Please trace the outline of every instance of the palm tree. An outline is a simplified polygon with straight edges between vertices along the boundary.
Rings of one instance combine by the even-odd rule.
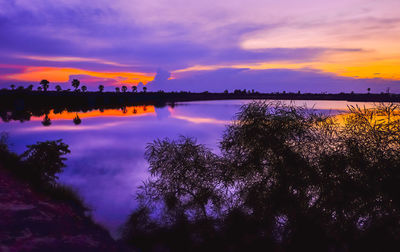
[[[86,92],[87,90],[87,88],[84,84],[81,88],[82,92]]]
[[[9,86],[12,88],[10,89],[14,90],[15,89],[15,85],[13,84]]]
[[[371,88],[367,88],[368,94],[370,94]]]
[[[34,86],[32,84],[28,86],[27,89],[27,90],[32,91]]]
[[[143,87],[143,92],[146,93],[147,89],[147,87]]]
[[[115,89],[118,94],[120,92],[120,88],[118,87],[115,88]]]
[[[42,91],[42,87],[39,86],[37,89],[38,91]]]
[[[98,86],[99,92],[103,92],[104,88],[104,86],[102,85],[100,85]]]
[[[72,84],[72,85],[75,89],[75,91],[77,91],[80,84],[80,81],[78,79],[73,79]]]
[[[127,87],[126,86],[122,86],[122,92],[126,93],[125,92],[127,91]]]
[[[42,85],[44,91],[46,92],[49,86],[49,82],[50,83],[48,80],[44,79],[42,81],[41,79],[40,85]]]
[[[55,88],[57,92],[60,92],[62,89],[60,85],[56,85]]]
[[[137,86],[132,86],[132,92],[135,93],[137,92]]]

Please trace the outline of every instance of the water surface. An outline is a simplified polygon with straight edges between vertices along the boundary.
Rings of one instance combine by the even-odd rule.
[[[136,188],[148,177],[146,160],[144,158],[144,152],[147,144],[158,138],[176,138],[181,135],[195,137],[199,142],[216,151],[225,126],[232,120],[241,106],[250,101],[206,101],[204,102],[195,102],[179,103],[172,107],[155,108],[154,106],[142,106],[100,111],[96,110],[87,112],[74,113],[66,112],[55,114],[51,112],[48,116],[51,122],[51,126],[43,126],[43,117],[32,117],[30,121],[21,122],[15,121],[0,123],[0,132],[9,132],[9,141],[13,150],[21,154],[27,145],[40,141],[62,139],[70,146],[71,153],[68,157],[66,170],[60,176],[60,182],[73,187],[93,210],[93,216],[95,220],[107,228],[117,237],[118,229],[135,206],[135,197]],[[359,103],[340,101],[293,101],[295,105],[305,105],[326,114],[334,115],[346,111],[348,105],[355,105],[372,107],[374,103]],[[74,124],[73,120],[77,115],[82,120],[79,125]]]

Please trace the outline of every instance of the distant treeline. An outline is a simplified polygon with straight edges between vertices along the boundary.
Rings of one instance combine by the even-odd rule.
[[[14,90],[0,90],[0,116],[3,121],[19,120],[20,121],[29,121],[32,116],[41,116],[49,114],[52,109],[56,113],[61,113],[62,111],[75,112],[85,112],[93,110],[118,109],[122,109],[129,106],[148,105],[152,105],[156,107],[163,107],[167,105],[173,105],[177,102],[216,100],[237,100],[241,99],[252,100],[339,100],[363,102],[400,102],[400,95],[387,93],[375,94],[371,94],[343,93],[335,94],[291,93],[261,93],[253,91],[237,90],[230,94],[227,89],[222,93],[216,93],[204,92],[200,93],[182,92],[146,92],[145,88],[141,93],[136,91],[129,92],[125,89],[121,92],[104,92],[101,90],[97,92],[85,92],[78,89],[74,91],[35,91],[28,89],[23,89],[19,88]]]
[[[244,90],[236,90],[230,94],[226,89],[223,93],[218,93],[204,92],[200,93],[184,92],[166,92],[162,91],[154,92],[92,92],[70,91],[32,91],[25,89],[20,90],[0,90],[0,108],[46,107],[50,107],[54,108],[75,106],[79,107],[86,106],[109,106],[113,107],[117,106],[144,105],[165,106],[166,103],[188,101],[215,100],[248,99],[293,100],[338,100],[368,102],[400,102],[400,94],[383,93],[377,94],[366,93],[362,94],[358,93],[340,93],[336,94],[320,93],[290,93],[284,92],[266,93],[252,92]]]

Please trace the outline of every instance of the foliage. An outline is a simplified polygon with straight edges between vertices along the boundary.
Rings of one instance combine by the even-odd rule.
[[[45,80],[41,80],[40,84],[45,92],[46,90],[47,92],[48,87],[49,89],[49,84],[50,82],[48,80],[44,79]]]
[[[80,85],[80,81],[77,79],[73,79],[71,85],[72,83],[72,85],[75,89],[75,91],[77,91]]]
[[[172,242],[179,237],[185,249],[200,250],[208,249],[241,250],[258,247],[267,250],[330,250],[334,251],[353,250],[387,250],[392,247],[399,248],[400,240],[400,195],[397,189],[400,179],[400,108],[396,105],[380,105],[372,109],[349,107],[349,114],[333,117],[326,117],[306,108],[276,103],[254,102],[242,107],[235,121],[227,127],[220,145],[220,155],[213,154],[210,150],[191,139],[182,137],[177,140],[157,140],[148,145],[146,153],[151,177],[140,189],[138,196],[140,204],[127,223],[123,235],[124,239],[144,249],[150,250],[160,245],[172,250],[180,249]],[[143,238],[140,243],[134,236]]]
[[[75,190],[68,186],[56,183],[53,184],[48,186],[44,188],[42,188],[43,192],[53,200],[60,202],[68,202],[70,206],[74,207],[74,209],[81,213],[86,213],[84,212],[90,211],[90,207],[86,206],[82,198]]]
[[[60,140],[52,141],[38,142],[35,144],[26,146],[28,148],[21,156],[21,158],[24,162],[24,171],[31,177],[32,181],[43,184],[54,184],[58,178],[56,174],[61,172],[65,166],[64,160],[65,162],[66,158],[62,156],[64,156],[70,152],[68,146]]]
[[[30,184],[34,190],[49,197],[53,200],[61,202],[66,202],[77,211],[82,214],[87,214],[90,208],[86,206],[79,194],[71,188],[56,182],[57,177],[56,175],[61,172],[65,166],[64,162],[66,158],[62,157],[70,152],[67,145],[60,140],[53,141],[39,142],[36,144],[27,146],[28,148],[24,154],[19,156],[8,149],[8,135],[4,133],[0,133],[0,168],[8,169],[16,177]]]

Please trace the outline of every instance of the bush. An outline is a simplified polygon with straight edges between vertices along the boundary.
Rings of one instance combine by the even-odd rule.
[[[209,249],[236,250],[262,248],[266,250],[330,250],[334,251],[353,250],[380,250],[399,249],[400,239],[400,195],[397,189],[400,179],[400,108],[395,105],[380,105],[372,109],[349,107],[349,113],[336,117],[326,117],[305,108],[284,105],[280,103],[253,102],[242,107],[235,121],[227,127],[220,145],[220,157],[190,138],[181,138],[177,141],[157,140],[148,146],[146,154],[150,167],[151,178],[140,189],[138,196],[140,206],[128,223],[123,236],[125,240],[142,248],[151,250],[159,246],[175,250],[177,245],[167,241],[181,239],[184,249],[199,250]],[[133,237],[147,237],[138,243]],[[151,243],[143,244],[146,240]]]
[[[44,184],[54,185],[58,178],[56,174],[61,172],[65,166],[64,162],[66,159],[64,155],[70,153],[68,146],[60,140],[53,141],[37,142],[36,144],[27,146],[28,149],[21,155],[21,159],[23,160],[24,164],[23,168],[25,172],[31,176],[32,181],[39,183]]]

